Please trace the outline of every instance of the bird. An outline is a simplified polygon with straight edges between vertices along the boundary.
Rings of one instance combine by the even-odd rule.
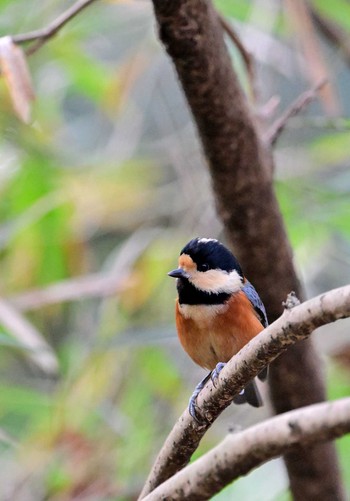
[[[227,362],[246,344],[266,327],[268,323],[265,307],[253,285],[247,280],[237,259],[229,249],[216,239],[198,237],[189,241],[182,249],[178,261],[178,267],[167,274],[177,280],[177,294],[175,313],[177,333],[182,347],[196,364],[210,371],[196,387],[189,401],[189,412],[196,421],[202,421],[197,412],[196,398],[210,377],[215,385],[220,372]],[[258,408],[264,404],[254,379],[233,399],[236,404],[247,403]],[[260,380],[265,380],[267,376],[267,367],[259,375]]]

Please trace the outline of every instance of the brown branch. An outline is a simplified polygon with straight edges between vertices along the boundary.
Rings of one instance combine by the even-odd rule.
[[[144,498],[144,501],[157,501],[161,499],[201,501],[211,497],[237,478],[248,473],[254,468],[290,449],[297,444],[305,446],[340,437],[345,434],[350,432],[350,398],[345,398],[329,403],[323,403],[292,411],[270,419],[251,427],[240,433],[228,435],[222,442],[199,459],[165,482]]]
[[[246,67],[249,82],[252,96],[254,102],[258,101],[257,100],[256,77],[255,65],[251,53],[247,50],[237,34],[228,20],[222,15],[218,12],[218,17],[221,25],[226,33],[238,50]]]
[[[206,418],[207,422],[203,424],[196,423],[190,416],[186,409],[166,440],[156,460],[142,492],[140,498],[145,496],[187,464],[205,432],[222,411],[231,403],[235,395],[268,364],[285,351],[287,347],[298,341],[305,339],[318,327],[350,316],[350,285],[323,294],[293,308],[284,311],[283,315],[255,338],[230,360],[220,374],[215,388],[210,381],[199,395],[197,401],[199,413]]]
[[[173,62],[197,126],[209,167],[219,215],[223,221],[228,240],[242,265],[246,275],[255,285],[267,308],[270,322],[281,314],[281,302],[291,290],[295,290],[298,296],[303,296],[293,264],[292,254],[272,184],[273,161],[270,152],[263,143],[231,64],[231,60],[223,39],[223,30],[210,0],[152,0],[159,29],[159,35]],[[320,374],[318,358],[310,342],[306,341],[293,347],[270,368],[270,382],[273,404],[278,413],[324,400],[326,396],[323,382]],[[312,495],[321,498],[326,492],[330,499],[343,499],[335,449],[331,443],[301,451],[297,454],[287,454],[285,458],[294,498],[303,501]]]
[[[96,0],[79,0],[60,15],[46,27],[23,34],[20,34],[11,36],[12,41],[17,44],[21,44],[34,41],[35,43],[27,49],[27,55],[30,55],[37,51],[41,46],[54,36],[72,19]]]
[[[267,132],[263,140],[270,146],[274,146],[278,139],[281,134],[285,128],[290,118],[295,116],[305,109],[304,108],[316,98],[320,89],[327,84],[327,80],[323,80],[312,89],[307,90],[297,97],[295,101],[291,103],[285,111],[273,124]]]

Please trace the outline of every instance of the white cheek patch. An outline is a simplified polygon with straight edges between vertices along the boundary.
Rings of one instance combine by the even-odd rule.
[[[240,276],[236,270],[231,271],[230,273],[217,269],[215,270],[209,270],[205,272],[196,271],[191,274],[190,280],[197,289],[213,294],[226,293],[230,294],[239,290],[243,287],[242,281]]]

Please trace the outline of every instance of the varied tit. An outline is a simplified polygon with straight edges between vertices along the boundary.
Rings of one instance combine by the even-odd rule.
[[[244,276],[236,257],[216,239],[194,238],[182,249],[179,259],[179,267],[167,274],[177,279],[176,324],[180,342],[193,361],[210,372],[197,386],[190,400],[189,413],[197,420],[196,409],[196,398],[210,377],[214,384],[220,371],[228,360],[268,325],[265,308],[256,290]],[[246,402],[255,407],[262,406],[262,400],[254,380],[252,380],[233,401],[238,404]],[[265,379],[267,373],[265,369],[258,377]]]

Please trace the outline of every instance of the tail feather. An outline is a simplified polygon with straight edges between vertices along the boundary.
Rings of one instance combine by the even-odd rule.
[[[263,405],[263,401],[257,386],[254,380],[249,382],[242,392],[238,395],[235,396],[233,400],[235,404],[242,404],[247,403],[254,407],[260,407]]]

